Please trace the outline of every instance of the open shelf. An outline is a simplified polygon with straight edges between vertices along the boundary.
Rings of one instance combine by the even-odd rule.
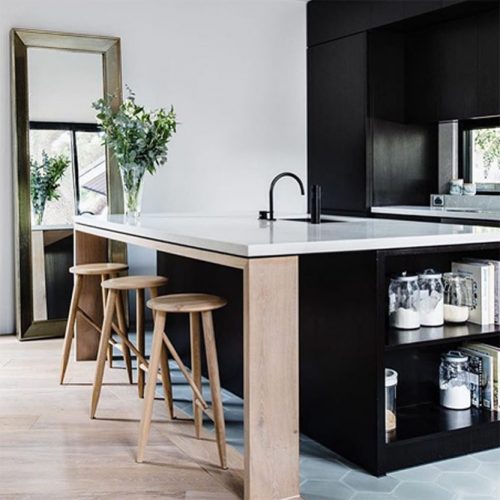
[[[461,341],[480,341],[500,335],[500,325],[491,324],[483,326],[471,323],[467,323],[459,325],[451,325],[447,324],[439,327],[424,327],[414,330],[406,330],[390,329],[387,335],[387,343],[385,349],[390,350],[401,349],[409,346],[414,347],[418,347],[427,344],[440,344],[455,343]]]
[[[500,425],[500,415],[496,412],[492,412],[488,410],[475,408],[460,411],[447,409],[437,404],[431,403],[426,403],[397,409],[397,429],[395,437],[387,444],[390,446],[398,442],[406,440],[464,429],[484,424],[496,423]]]

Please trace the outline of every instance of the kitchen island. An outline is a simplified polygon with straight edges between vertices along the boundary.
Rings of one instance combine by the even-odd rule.
[[[217,333],[218,348],[222,348],[221,361],[242,366],[245,408],[244,495],[249,499],[299,498],[299,343],[300,347],[301,431],[377,474],[446,456],[436,440],[431,446],[426,440],[440,436],[449,456],[500,445],[497,420],[484,414],[473,418],[479,426],[442,423],[443,416],[436,407],[427,404],[433,392],[429,385],[430,372],[441,344],[452,344],[466,337],[499,340],[498,331],[493,328],[479,331],[473,328],[451,333],[445,328],[435,333],[429,345],[423,331],[410,341],[395,337],[386,327],[387,278],[391,273],[429,267],[446,268],[453,259],[463,256],[499,257],[500,229],[483,227],[340,217],[330,217],[320,226],[297,220],[260,221],[253,217],[161,215],[145,215],[135,222],[117,214],[106,218],[81,216],[75,219],[76,264],[106,259],[110,240],[153,249],[164,256],[165,274],[170,277],[174,292],[211,290],[236,304],[229,332]],[[386,363],[402,371],[410,361],[412,370],[424,359],[424,370],[410,373],[401,385],[405,391],[402,402],[413,410],[402,409],[401,438],[394,443],[385,443],[384,425],[383,374]],[[77,360],[94,359],[98,340],[90,330],[77,332]],[[466,447],[457,445],[453,433],[471,429],[477,434],[477,442]],[[234,340],[240,332],[233,325],[241,326],[242,357],[235,351],[226,356],[224,352],[225,339]],[[98,305],[97,282],[83,290],[83,300]],[[231,282],[224,295],[225,277]]]

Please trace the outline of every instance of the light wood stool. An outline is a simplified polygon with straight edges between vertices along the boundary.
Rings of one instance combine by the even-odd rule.
[[[68,364],[75,327],[77,315],[79,315],[101,335],[101,327],[79,306],[79,302],[83,284],[83,278],[86,276],[100,276],[102,282],[108,279],[117,277],[119,273],[128,270],[128,265],[119,263],[92,263],[90,264],[76,265],[70,268],[69,272],[75,275],[75,279],[74,284],[64,339],[62,357],[60,375],[60,384],[63,384]],[[129,349],[124,344],[122,351],[125,362],[130,383],[132,383],[132,368]],[[110,367],[112,367],[112,361],[113,345],[109,344],[107,353],[109,360]],[[104,289],[102,292],[103,312],[104,311],[106,302],[106,294]],[[119,317],[124,321],[124,312],[123,305],[121,303]],[[116,324],[112,326],[116,329]]]
[[[214,421],[221,468],[227,469],[225,434],[225,425],[220,386],[219,372],[213,322],[212,311],[223,307],[228,303],[225,299],[215,296],[203,294],[173,294],[151,299],[146,305],[155,312],[155,324],[143,413],[141,421],[137,457],[138,462],[143,462],[145,449],[149,436],[158,369],[161,362],[161,353],[165,346],[172,355],[192,389],[193,395],[193,407],[196,435],[200,439],[203,420],[202,411]],[[166,317],[167,313],[190,313],[190,332],[192,375],[187,370],[181,359],[165,332]],[[209,409],[202,395],[201,375],[200,336],[200,315],[202,321],[213,408]],[[161,369],[163,373],[163,362]]]
[[[106,350],[108,343],[112,340],[113,318],[116,312],[119,321],[118,329],[114,329],[123,342],[137,357],[138,383],[139,398],[144,398],[144,371],[148,370],[148,362],[145,357],[145,337],[144,324],[145,290],[149,289],[152,298],[158,297],[158,288],[167,284],[168,279],[160,276],[128,276],[106,280],[101,283],[103,290],[108,290],[100,343],[98,353],[95,377],[92,396],[90,417],[94,419],[99,399],[103,380],[106,357]],[[125,323],[121,320],[120,307],[120,293],[129,291],[136,291],[136,335],[137,347],[128,339]],[[165,386],[167,407],[172,418],[173,416],[173,405],[171,393],[170,371],[162,372],[162,380]],[[162,358],[164,363],[169,364],[165,354]]]

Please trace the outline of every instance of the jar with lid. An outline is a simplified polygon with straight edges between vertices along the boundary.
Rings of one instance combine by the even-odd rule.
[[[463,410],[471,407],[471,390],[469,382],[468,369],[468,356],[459,351],[450,351],[442,356],[439,371],[440,402],[443,407],[456,410]]]
[[[444,321],[450,323],[465,323],[469,318],[470,309],[473,305],[473,280],[469,277],[459,273],[454,273],[450,272],[443,275],[444,287]]]
[[[385,371],[385,425],[386,433],[393,433],[396,429],[396,394],[398,378],[398,373],[394,370],[386,368]]]
[[[420,322],[418,309],[419,297],[418,276],[408,276],[405,272],[402,275],[392,278],[389,287],[389,318],[390,326],[399,329],[418,329],[420,326]]]
[[[430,327],[442,325],[444,321],[443,312],[443,301],[444,287],[441,273],[437,273],[432,269],[428,269],[419,275],[419,316],[421,325]]]

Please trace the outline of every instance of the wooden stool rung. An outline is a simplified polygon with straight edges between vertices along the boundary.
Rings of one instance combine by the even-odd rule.
[[[192,378],[177,352],[167,336],[163,331],[163,341],[174,358],[184,376],[188,382],[194,392],[195,396],[199,401],[204,409],[208,409],[208,405],[204,399],[200,391],[194,382]]]
[[[205,408],[204,409],[202,405],[196,398],[195,401],[196,406],[200,407],[204,414],[212,420],[212,422],[215,422],[215,418],[211,407]]]

